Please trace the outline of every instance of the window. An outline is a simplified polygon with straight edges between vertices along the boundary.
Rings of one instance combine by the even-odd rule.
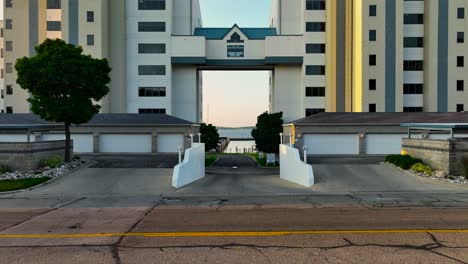
[[[457,80],[457,91],[464,91],[464,80]]]
[[[13,107],[6,107],[6,113],[9,114],[13,114]]]
[[[2,28],[0,28],[0,37],[3,38],[4,38],[4,29]]]
[[[326,47],[326,45],[324,44],[306,44],[306,53],[310,54],[313,53],[321,53],[319,54],[325,53]]]
[[[90,46],[94,46],[95,40],[94,35],[92,34],[88,34],[87,37],[87,45]]]
[[[377,6],[375,5],[370,5],[369,8],[369,16],[373,17],[377,16]]]
[[[325,97],[325,87],[306,87],[306,97]]]
[[[306,0],[306,10],[325,10],[326,8],[326,1],[324,0]]]
[[[376,66],[376,55],[369,55],[369,65],[372,66]]]
[[[166,8],[166,1],[164,0],[138,0],[138,10],[165,10]]]
[[[423,107],[403,107],[403,112],[423,112]]]
[[[376,35],[376,30],[369,30],[369,41],[376,41],[377,36]]]
[[[315,115],[321,113],[325,112],[325,109],[319,108],[310,108],[306,109],[306,117]]]
[[[326,26],[325,22],[307,22],[306,25],[306,31],[309,32],[325,32],[326,28]]]
[[[464,19],[465,17],[465,9],[462,7],[461,7],[457,9],[457,18],[460,19]]]
[[[140,108],[139,110],[139,114],[166,114],[166,109],[160,108]]]
[[[409,25],[420,24],[424,24],[424,15],[422,14],[405,14],[404,17],[404,24]]]
[[[457,104],[456,109],[457,112],[464,112],[464,104]]]
[[[138,25],[138,31],[141,32],[165,32],[166,28],[166,26],[165,22],[139,22]]]
[[[424,38],[422,37],[404,37],[404,47],[407,48],[422,48],[424,45]]]
[[[13,86],[11,85],[6,85],[6,94],[8,95],[12,95],[13,93]]]
[[[0,78],[2,78],[3,80],[4,76],[4,69],[0,69]]]
[[[9,30],[13,29],[13,23],[12,19],[6,19],[5,22],[5,28]]]
[[[457,32],[457,43],[464,43],[464,32]]]
[[[139,87],[139,97],[165,97],[166,95],[166,88],[164,87]]]
[[[227,57],[244,57],[244,46],[242,45],[228,45],[227,48]]]
[[[423,94],[423,84],[404,84],[403,87],[403,94]]]
[[[306,75],[325,75],[325,66],[321,65],[310,65],[306,66]]]
[[[369,90],[374,90],[372,91],[376,90],[376,79],[370,79],[369,82]]]
[[[405,60],[404,63],[404,71],[423,71],[423,61],[413,61]]]
[[[11,41],[5,41],[5,50],[8,51],[13,51],[13,42]]]
[[[166,53],[166,45],[164,44],[139,44],[138,49],[139,54],[162,54]]]
[[[376,112],[377,111],[376,106],[376,104],[369,104],[369,112]]]
[[[241,40],[241,36],[236,32],[234,32],[231,36],[231,38],[226,42],[231,43],[242,43],[245,41]]]
[[[47,9],[61,9],[61,0],[47,0]]]
[[[5,72],[8,73],[13,73],[13,64],[11,63],[6,63],[5,66]]]
[[[14,1],[10,0],[5,0],[5,7],[8,8],[12,8],[13,6],[12,2]]]
[[[0,92],[0,98],[3,99],[4,99],[4,89],[1,89]]]
[[[4,58],[4,49],[0,49],[0,58]]]
[[[141,75],[166,75],[166,66],[164,65],[139,65],[138,68],[138,74]]]
[[[61,21],[47,21],[47,31],[61,31]]]
[[[94,11],[87,11],[87,22],[94,22],[95,18],[94,20]]]
[[[457,56],[457,67],[464,67],[464,56]]]

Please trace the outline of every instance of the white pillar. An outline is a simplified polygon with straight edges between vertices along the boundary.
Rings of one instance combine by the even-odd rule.
[[[203,134],[199,133],[198,134],[198,139],[199,143],[203,143],[201,141],[201,135]]]
[[[282,146],[283,142],[283,133],[278,134],[280,135],[280,143]]]
[[[182,162],[182,148],[177,148],[178,153],[179,163],[180,165]]]
[[[189,137],[190,135],[190,139],[191,147],[193,145],[194,141],[194,134],[190,134]]]
[[[307,164],[307,153],[308,147],[306,146],[303,147],[304,162],[305,163]]]
[[[293,142],[292,144],[293,138],[293,136],[291,132],[289,135],[290,139],[289,144],[291,148],[293,144]]]

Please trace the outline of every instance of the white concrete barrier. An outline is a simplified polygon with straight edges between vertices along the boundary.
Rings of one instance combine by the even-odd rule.
[[[312,166],[305,163],[301,161],[299,154],[299,150],[295,148],[282,144],[280,147],[280,178],[303,186],[310,187],[314,184],[314,177],[313,170]]]
[[[186,185],[205,177],[205,144],[201,143],[193,143],[191,148],[186,150],[184,160],[174,168],[172,180],[172,185],[176,188],[180,188]]]

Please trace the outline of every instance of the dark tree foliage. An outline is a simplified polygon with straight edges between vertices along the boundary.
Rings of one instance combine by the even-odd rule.
[[[208,124],[203,123],[200,127],[201,138],[201,142],[206,144],[205,145],[205,150],[207,151],[218,148],[219,137],[219,134],[217,129],[216,126],[211,125],[211,124],[206,125]]]
[[[252,132],[252,136],[255,140],[258,150],[267,153],[279,153],[280,135],[279,135],[283,130],[283,126],[282,128],[284,122],[282,118],[283,114],[282,112],[269,114],[270,113],[265,112],[258,117],[256,127]]]
[[[88,55],[84,55],[81,47],[77,47],[62,40],[54,40],[48,39],[35,48],[36,55],[29,58],[25,57],[17,60],[15,67],[18,77],[17,82],[21,87],[29,92],[31,96],[28,100],[31,105],[31,111],[45,120],[55,122],[63,122],[65,126],[66,146],[65,161],[70,162],[70,125],[85,123],[100,111],[101,107],[98,103],[109,91],[108,84],[110,80],[109,74],[111,70],[106,59],[95,59]]]

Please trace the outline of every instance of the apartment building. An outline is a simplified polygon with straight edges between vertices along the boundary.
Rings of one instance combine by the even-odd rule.
[[[15,84],[16,75],[12,66],[18,57],[34,55],[34,47],[47,38],[59,38],[83,47],[84,52],[98,58],[107,58],[112,66],[110,93],[102,102],[103,113],[165,113],[196,122],[201,122],[203,100],[202,96],[202,70],[270,70],[270,112],[283,111],[287,122],[321,112],[447,112],[463,111],[468,105],[468,94],[465,90],[466,74],[464,54],[468,54],[464,35],[466,25],[465,10],[468,0],[272,0],[272,14],[267,28],[241,28],[235,24],[229,28],[203,28],[199,0],[5,0],[5,111],[9,113],[28,113],[27,94]]]

